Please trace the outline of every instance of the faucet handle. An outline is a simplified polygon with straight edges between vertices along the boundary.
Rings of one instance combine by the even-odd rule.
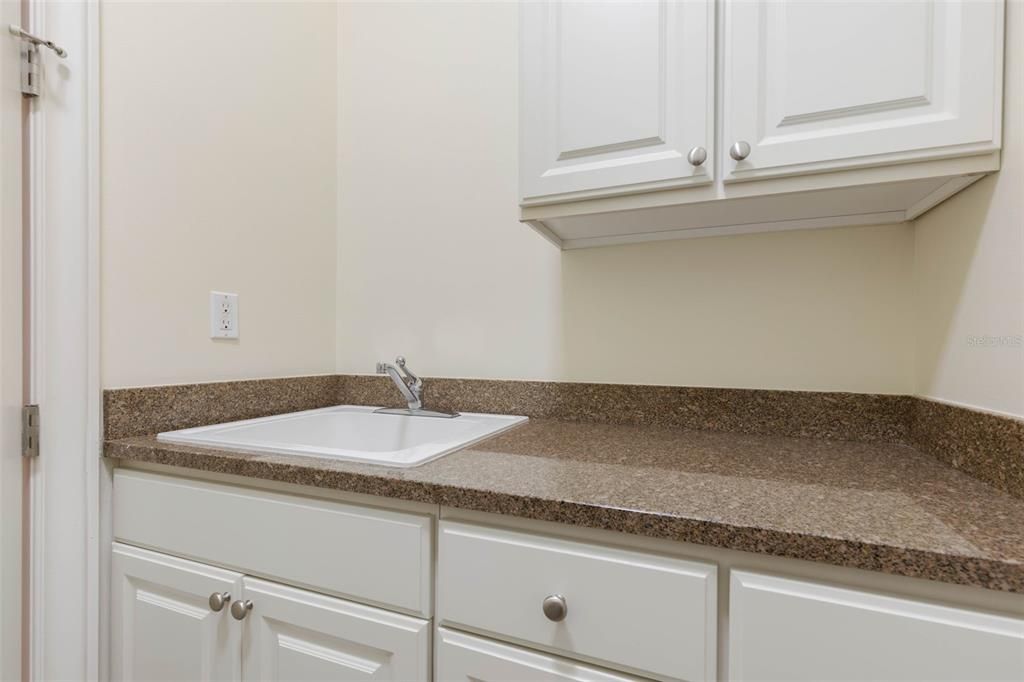
[[[422,384],[422,380],[413,372],[407,367],[404,356],[397,356],[395,363],[412,382],[412,386],[419,388]]]

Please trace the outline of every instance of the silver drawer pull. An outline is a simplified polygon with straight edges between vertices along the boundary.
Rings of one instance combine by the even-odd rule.
[[[751,151],[750,145],[745,141],[738,141],[731,146],[729,152],[730,155],[734,160],[739,161],[745,160],[749,155]]]
[[[215,612],[220,612],[231,600],[231,595],[227,592],[215,592],[210,595],[208,602],[210,609]]]
[[[236,601],[231,604],[230,611],[232,616],[237,620],[244,620],[253,607],[253,602],[249,600],[245,600],[241,601]]]
[[[567,601],[562,595],[554,594],[546,597],[542,603],[543,614],[550,620],[554,622],[559,622],[564,620],[567,615]]]
[[[707,153],[705,148],[700,146],[692,148],[687,155],[687,159],[690,164],[695,167],[701,166],[707,160]]]

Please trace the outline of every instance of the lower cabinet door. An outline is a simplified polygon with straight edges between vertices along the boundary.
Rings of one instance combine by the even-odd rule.
[[[636,682],[641,679],[602,670],[560,658],[438,627],[437,668],[436,682]]]
[[[734,570],[731,577],[730,604],[729,677],[733,682],[756,681],[815,682],[842,681],[939,682],[1024,681],[1024,620],[909,600],[805,581]]]
[[[229,616],[228,599],[237,597],[242,591],[242,574],[115,543],[112,556],[111,671],[113,680],[138,682],[153,680],[227,681],[241,679],[241,626]],[[224,594],[225,604],[218,612],[211,608],[211,594]]]
[[[243,646],[243,678],[248,681],[322,681],[341,682],[371,680],[424,681],[429,679],[430,626],[427,621],[249,577],[244,577],[244,598],[253,604],[246,618]]]

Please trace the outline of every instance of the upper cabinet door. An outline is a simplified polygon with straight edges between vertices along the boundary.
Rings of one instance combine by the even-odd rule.
[[[637,0],[626,2],[548,0],[522,3],[521,20],[520,158],[521,192],[524,203],[543,203],[558,195],[559,199],[581,198],[711,182],[713,175],[713,38],[714,14],[711,0]],[[691,149],[704,148],[707,158],[698,166],[687,159]]]
[[[115,543],[111,571],[111,659],[112,679],[116,681],[179,680],[230,682],[241,678],[241,628],[229,615],[230,600],[239,598],[242,591],[242,576],[237,573]],[[217,612],[210,606],[213,594],[223,595],[223,605]]]
[[[726,180],[798,174],[987,152],[1000,148],[1003,33],[1003,5],[1001,0],[907,0],[860,1],[732,0],[724,5],[723,137],[721,141]],[[750,150],[742,161],[730,155],[730,147],[740,142],[737,157]]]

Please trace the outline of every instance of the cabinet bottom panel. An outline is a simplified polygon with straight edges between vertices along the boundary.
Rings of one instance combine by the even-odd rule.
[[[437,628],[437,682],[571,682],[639,682],[640,678],[605,671],[571,661],[443,628]]]

